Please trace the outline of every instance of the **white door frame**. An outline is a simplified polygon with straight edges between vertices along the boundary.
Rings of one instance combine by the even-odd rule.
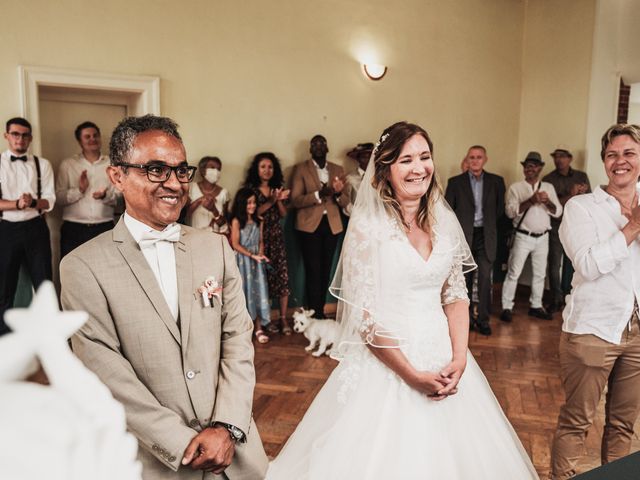
[[[160,115],[160,78],[156,76],[130,75],[123,75],[99,72],[91,72],[48,67],[20,65],[18,69],[22,115],[29,120],[33,127],[32,151],[38,155],[42,154],[41,149],[39,104],[39,86],[46,86],[79,89],[104,90],[108,92],[127,93],[135,95],[137,99],[132,115],[154,114]]]

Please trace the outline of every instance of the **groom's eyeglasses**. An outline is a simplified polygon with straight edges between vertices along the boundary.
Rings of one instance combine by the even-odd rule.
[[[135,168],[145,170],[148,180],[154,183],[160,183],[165,182],[170,178],[172,170],[175,173],[176,177],[180,183],[188,183],[192,181],[198,167],[185,165],[171,166],[164,164],[157,164],[153,163],[149,164],[140,164],[118,163],[117,166],[128,168]]]

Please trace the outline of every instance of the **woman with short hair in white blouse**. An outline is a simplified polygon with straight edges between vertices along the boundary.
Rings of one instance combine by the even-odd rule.
[[[619,124],[609,128],[602,138],[601,155],[609,182],[606,186],[596,187],[592,193],[576,196],[567,202],[559,232],[562,244],[575,269],[571,294],[567,297],[560,346],[560,372],[567,401],[561,408],[552,450],[552,479],[565,479],[575,475],[577,460],[582,455],[586,434],[592,423],[603,391],[607,387],[601,463],[607,463],[629,454],[634,424],[640,412],[640,327],[638,317],[638,299],[640,292],[640,209],[636,185],[640,172],[640,126]]]

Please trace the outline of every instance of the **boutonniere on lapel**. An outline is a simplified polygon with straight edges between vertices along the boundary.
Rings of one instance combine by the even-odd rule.
[[[214,297],[222,304],[221,294],[223,290],[223,288],[215,278],[214,276],[210,276],[205,279],[203,284],[198,288],[196,292],[196,296],[201,296],[203,303],[203,307],[209,307],[213,306],[213,299]]]

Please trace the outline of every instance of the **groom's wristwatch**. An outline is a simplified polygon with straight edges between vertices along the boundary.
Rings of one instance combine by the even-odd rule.
[[[246,437],[243,431],[233,425],[222,422],[216,422],[211,426],[215,427],[218,426],[222,426],[228,431],[231,438],[234,442],[239,443],[243,443],[246,441]]]

